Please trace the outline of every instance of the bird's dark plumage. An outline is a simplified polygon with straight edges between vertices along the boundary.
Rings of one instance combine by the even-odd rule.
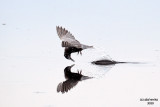
[[[65,58],[68,59],[72,60],[74,63],[74,61],[71,57],[71,53],[79,52],[78,53],[80,52],[81,54],[82,48],[70,47],[66,47],[64,53]]]
[[[70,65],[72,66],[67,66],[64,70],[65,77],[66,81],[59,83],[57,87],[57,92],[62,92],[63,93],[67,92],[72,88],[78,84],[78,82],[84,80],[92,78],[93,77],[83,76],[81,73],[81,71],[78,71],[78,73],[75,73],[71,72],[71,68],[75,65]]]
[[[77,52],[81,54],[82,54],[81,51],[88,48],[93,48],[93,46],[89,46],[82,44],[77,40],[75,38],[69,31],[64,28],[58,26],[56,27],[57,33],[59,37],[62,41],[62,47],[66,48],[65,49],[64,54],[65,58],[70,60],[74,61],[71,57],[71,53]]]

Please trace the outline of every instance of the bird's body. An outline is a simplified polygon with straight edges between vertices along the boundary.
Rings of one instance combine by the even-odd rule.
[[[71,53],[73,53],[77,52],[81,54],[82,54],[81,51],[88,48],[93,48],[93,46],[90,46],[82,44],[77,40],[75,38],[68,30],[65,30],[65,28],[59,27],[60,26],[56,27],[57,31],[57,33],[59,37],[62,41],[62,47],[66,48],[65,49],[64,54],[65,58],[70,60],[74,61],[71,57]]]
[[[65,58],[70,59],[70,57],[72,61],[74,61],[71,57],[71,53],[75,53],[76,52],[81,53],[82,49],[83,48],[70,47],[66,47],[64,53]]]
[[[69,66],[64,69],[65,78],[68,79],[78,81],[80,81],[82,76],[84,76],[80,73],[82,72],[74,73],[70,71],[72,70],[70,70],[72,66],[75,66],[73,65],[71,66]]]
[[[69,54],[77,52],[79,53],[80,52],[84,49],[80,48],[72,47],[66,47],[64,52],[65,54]]]
[[[64,69],[64,73],[66,81],[59,83],[57,87],[57,92],[62,92],[63,93],[67,92],[72,88],[77,85],[79,81],[86,80],[87,79],[91,79],[92,77],[85,76],[80,73],[83,71],[78,71],[78,73],[71,72],[71,69],[74,65],[70,66],[68,66]]]

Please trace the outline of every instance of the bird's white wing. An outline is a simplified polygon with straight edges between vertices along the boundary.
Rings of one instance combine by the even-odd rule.
[[[58,26],[56,27],[57,33],[59,37],[62,41],[62,47],[71,47],[71,46],[79,48],[81,47],[81,43],[77,40],[75,38],[69,31],[64,28]]]

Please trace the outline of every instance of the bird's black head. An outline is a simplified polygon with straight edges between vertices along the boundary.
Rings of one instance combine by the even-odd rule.
[[[63,70],[66,71],[70,71],[71,73],[71,69],[74,65],[74,64],[70,66],[68,66]]]
[[[71,73],[71,69],[74,65],[74,64],[70,66],[67,66],[64,70],[65,78],[68,79],[70,77]]]
[[[71,58],[71,54],[65,53],[64,52],[64,57],[67,59],[72,60],[73,62],[75,61]]]

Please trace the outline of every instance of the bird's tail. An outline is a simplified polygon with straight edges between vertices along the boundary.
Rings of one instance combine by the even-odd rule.
[[[82,49],[95,48],[93,46],[83,45],[82,43]]]
[[[81,80],[92,79],[94,77],[83,76],[82,75]]]

